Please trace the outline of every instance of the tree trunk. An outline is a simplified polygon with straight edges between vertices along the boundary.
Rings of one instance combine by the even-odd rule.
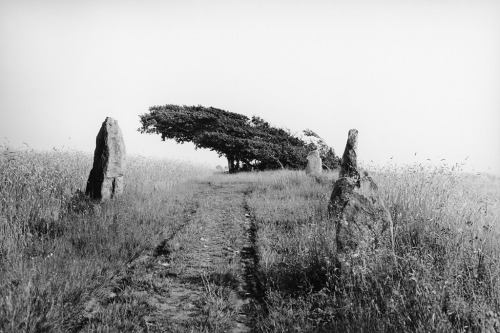
[[[283,168],[284,170],[284,168],[283,164],[278,160],[280,159],[276,159],[276,160],[280,166],[282,170]]]
[[[283,164],[279,161],[279,159],[273,156],[271,156],[279,165],[281,169],[285,169],[284,168]]]
[[[228,165],[229,171],[230,173],[234,173],[238,171],[239,169],[239,161],[234,158],[236,157],[232,156],[226,156],[228,161]]]
[[[231,156],[226,156],[226,157],[228,161],[228,169],[229,173],[233,173],[234,171],[234,158]]]

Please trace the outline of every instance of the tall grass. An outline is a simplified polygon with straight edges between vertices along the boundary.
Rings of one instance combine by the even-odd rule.
[[[327,213],[327,207],[335,175],[327,175],[322,178],[311,178],[300,172],[268,173],[256,187],[249,200],[249,204],[258,225],[257,243],[260,260],[260,277],[266,291],[267,312],[261,316],[257,326],[263,332],[304,332],[308,331],[343,332],[450,332],[500,331],[500,247],[499,243],[500,187],[498,179],[455,172],[442,168],[426,168],[419,166],[412,166],[402,170],[391,168],[373,172],[373,177],[377,183],[394,220],[396,267],[392,261],[374,254],[363,258],[337,281],[335,271],[335,231]]]
[[[85,190],[86,181],[92,165],[92,155],[83,153],[66,151],[37,152],[32,150],[15,150],[3,146],[0,152],[0,331],[10,332],[73,331],[82,327],[89,319],[82,315],[92,294],[111,281],[129,260],[145,250],[155,245],[159,238],[175,226],[176,221],[169,220],[169,215],[183,208],[184,195],[189,195],[189,183],[212,172],[206,168],[173,161],[131,156],[127,161],[124,196],[101,205],[87,201],[77,190]],[[134,330],[123,314],[121,331]]]
[[[394,221],[396,264],[376,255],[364,257],[338,280],[335,270],[335,231],[326,211],[336,173],[327,173],[319,177],[310,177],[298,171],[259,172],[225,177],[228,182],[245,182],[252,188],[245,200],[257,227],[256,245],[259,258],[258,276],[265,294],[262,312],[255,322],[258,330],[265,332],[451,332],[500,331],[500,183],[498,178],[466,174],[443,168],[410,167],[371,170]],[[84,189],[92,161],[92,155],[66,151],[41,152],[4,148],[0,149],[0,331],[15,332],[89,331],[96,327],[104,331],[131,332],[143,330],[138,324],[151,308],[126,297],[117,303],[114,288],[125,288],[122,271],[128,262],[176,229],[186,201],[196,189],[195,181],[212,172],[204,168],[171,161],[138,157],[128,158],[124,196],[100,205],[85,200],[76,190]],[[102,301],[112,303],[100,318],[90,315],[100,304],[91,301],[97,293]]]

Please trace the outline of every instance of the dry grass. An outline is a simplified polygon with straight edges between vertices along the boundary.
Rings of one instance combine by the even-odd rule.
[[[84,308],[93,307],[88,302],[93,294],[109,283],[119,288],[119,281],[110,281],[125,267],[125,263],[146,249],[156,245],[160,236],[175,226],[176,221],[169,221],[168,217],[183,208],[184,196],[189,194],[190,182],[210,173],[209,169],[166,160],[157,160],[140,157],[131,157],[127,162],[125,193],[123,197],[101,205],[96,205],[75,194],[77,189],[84,189],[92,161],[92,155],[65,151],[38,152],[29,150],[13,150],[5,147],[0,150],[0,292],[0,331],[11,332],[76,331],[88,323],[90,319],[82,316]],[[147,312],[147,306],[139,304],[131,304],[109,314],[109,318],[101,318],[105,329],[107,320],[114,323],[111,331],[135,331],[134,316],[141,317],[140,311]]]
[[[428,169],[417,166],[399,170],[382,170],[373,174],[394,220],[397,263],[395,268],[387,258],[374,255],[363,259],[365,264],[356,265],[348,276],[343,276],[336,282],[334,273],[335,233],[327,216],[327,205],[335,175],[313,179],[300,172],[267,173],[256,186],[249,203],[258,224],[258,248],[260,259],[260,275],[266,290],[267,314],[262,315],[258,324],[259,330],[269,332],[305,332],[309,331],[342,332],[400,332],[499,331],[500,297],[499,233],[500,199],[500,182],[492,178],[452,172],[442,168]]]
[[[366,264],[357,265],[339,281],[335,279],[335,231],[327,215],[328,202],[337,173],[327,173],[319,177],[308,177],[303,172],[289,171],[263,172],[217,176],[220,182],[246,183],[250,188],[245,201],[258,228],[256,243],[259,260],[258,276],[264,291],[262,309],[255,322],[257,330],[264,332],[451,332],[500,331],[500,225],[500,182],[498,178],[466,174],[445,169],[410,166],[402,169],[371,170],[394,220],[396,266],[385,258],[374,255],[364,258]],[[197,178],[210,174],[209,170],[176,162],[135,157],[128,160],[125,194],[120,198],[98,206],[74,194],[77,189],[84,189],[93,156],[69,151],[40,152],[2,148],[0,153],[0,331],[11,332],[93,331],[134,332],[148,329],[141,324],[152,309],[147,302],[132,298],[117,299],[115,291],[130,282],[119,278],[128,261],[156,245],[160,239],[177,227],[177,220],[196,188]],[[225,307],[225,296],[207,280],[207,312],[214,313],[213,327],[223,323],[224,318],[216,318],[217,310]],[[91,308],[101,306],[109,302],[102,312]],[[90,301],[97,295],[101,303]],[[98,319],[88,314],[100,313]]]

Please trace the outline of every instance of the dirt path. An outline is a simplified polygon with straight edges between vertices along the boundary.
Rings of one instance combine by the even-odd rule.
[[[260,289],[256,274],[257,259],[255,249],[255,227],[246,205],[249,185],[241,183],[215,182],[201,183],[197,192],[186,206],[183,223],[166,238],[154,252],[139,257],[129,265],[128,277],[132,282],[123,292],[127,297],[147,304],[149,314],[143,318],[142,330],[148,332],[252,332],[252,317],[259,302]]]

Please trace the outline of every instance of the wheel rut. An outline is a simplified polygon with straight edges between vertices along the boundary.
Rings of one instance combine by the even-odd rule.
[[[243,275],[244,279],[241,285],[242,292],[240,294],[243,312],[240,321],[243,323],[248,323],[247,328],[252,327],[251,323],[257,314],[266,310],[265,303],[263,299],[264,295],[264,289],[258,275],[259,259],[256,246],[257,234],[257,225],[248,205],[248,197],[251,192],[247,190],[244,194],[243,206],[246,219],[244,223],[245,231],[245,240],[241,252],[241,261],[243,269]],[[256,331],[252,329],[251,331]]]

